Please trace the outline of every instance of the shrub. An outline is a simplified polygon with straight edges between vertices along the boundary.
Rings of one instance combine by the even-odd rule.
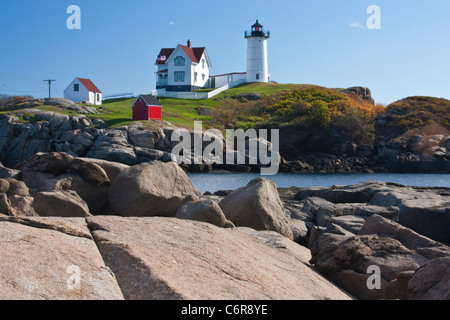
[[[324,101],[316,100],[311,105],[307,114],[307,119],[311,122],[323,128],[329,127],[329,126],[331,119],[332,111],[329,107]]]

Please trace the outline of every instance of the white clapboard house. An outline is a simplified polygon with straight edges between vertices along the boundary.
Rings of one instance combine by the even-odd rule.
[[[205,47],[192,47],[190,39],[185,46],[180,44],[175,48],[162,48],[157,58],[156,64],[157,68],[156,75],[156,85],[157,89],[166,89],[166,91],[191,91],[206,87],[208,87],[209,83],[211,64],[207,51]]]
[[[86,79],[77,77],[73,81],[64,91],[64,98],[71,100],[75,102],[83,102],[88,104],[97,105],[102,105],[102,93],[94,83],[90,79]]]

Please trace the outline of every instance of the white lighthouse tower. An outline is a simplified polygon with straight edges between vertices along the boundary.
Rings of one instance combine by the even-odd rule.
[[[262,26],[257,20],[255,24],[251,27],[251,31],[245,31],[245,37],[248,41],[247,62],[247,82],[269,82],[268,64],[267,47],[267,41],[270,37],[270,31],[265,31]]]

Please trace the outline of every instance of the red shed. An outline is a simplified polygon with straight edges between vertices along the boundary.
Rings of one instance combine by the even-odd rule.
[[[148,120],[152,119],[162,121],[162,107],[158,99],[151,95],[140,95],[133,104],[133,121],[142,120]]]

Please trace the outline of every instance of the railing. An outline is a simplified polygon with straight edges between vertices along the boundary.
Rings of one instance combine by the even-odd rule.
[[[129,92],[127,93],[123,93],[111,95],[101,97],[103,101],[108,100],[122,98],[131,98],[135,97],[134,93],[133,92]]]
[[[253,32],[249,30],[244,32],[245,38],[254,37],[261,37],[270,38],[270,31],[263,31],[265,30],[259,31],[253,31]]]
[[[236,81],[228,84],[208,93],[208,99],[213,97],[218,94],[224,91],[235,87],[245,82],[245,80],[244,79],[240,79]]]
[[[152,95],[153,95],[157,97],[174,98],[185,99],[199,99],[197,100],[204,99],[208,99],[208,93],[202,92],[167,92],[166,89],[159,89],[161,90],[156,90],[152,91]]]
[[[158,80],[156,83],[157,86],[161,86],[161,87],[169,85],[168,84],[168,80]]]
[[[209,99],[220,93],[224,91],[235,87],[245,82],[244,78],[234,82],[233,82],[209,92],[167,92],[166,89],[153,90],[152,95],[156,97],[174,98],[183,99],[195,99],[200,100]]]

